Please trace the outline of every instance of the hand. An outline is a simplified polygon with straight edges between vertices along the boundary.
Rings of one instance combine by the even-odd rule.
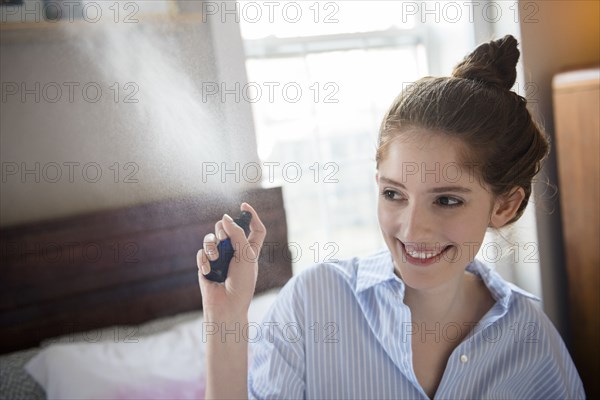
[[[258,257],[266,234],[266,230],[255,210],[248,203],[242,203],[240,210],[251,212],[250,233],[247,239],[243,230],[226,214],[215,225],[216,235],[211,233],[205,236],[203,247],[197,254],[198,275],[203,304],[204,317],[206,322],[247,320],[247,312],[254,293],[258,271]],[[210,272],[209,259],[214,260],[219,257],[217,246],[219,242],[229,237],[236,252],[230,263],[226,280],[222,283],[214,282],[207,279],[203,276]]]

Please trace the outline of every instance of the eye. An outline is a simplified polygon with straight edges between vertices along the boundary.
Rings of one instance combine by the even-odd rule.
[[[401,194],[393,190],[388,189],[384,189],[381,194],[386,200],[395,201],[393,200],[398,200],[402,199],[402,198]]]
[[[436,201],[440,206],[449,208],[454,207],[461,206],[463,203],[463,201],[459,199],[453,197],[447,196],[439,196]]]

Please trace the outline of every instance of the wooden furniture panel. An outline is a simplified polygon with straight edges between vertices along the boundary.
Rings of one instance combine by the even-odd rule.
[[[599,155],[600,149],[600,68],[569,72],[556,75],[553,82],[554,96],[554,109],[561,209],[568,277],[569,281],[569,304],[573,357],[583,381],[588,398],[599,398],[600,394],[597,378],[600,374],[599,334],[600,330],[600,199],[599,193],[600,171]]]
[[[214,224],[226,212],[233,216],[239,214],[239,204],[245,200],[255,207],[268,231],[261,257],[256,293],[272,288],[283,286],[292,275],[291,259],[287,245],[287,228],[281,188],[270,188],[232,195],[225,199],[213,197],[177,199],[2,229],[0,233],[0,354],[34,346],[44,338],[119,324],[138,324],[152,319],[181,312],[201,309],[201,298],[197,278],[196,255],[205,234],[214,231]]]

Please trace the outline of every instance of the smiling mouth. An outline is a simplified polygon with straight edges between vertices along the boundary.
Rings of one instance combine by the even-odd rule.
[[[402,241],[399,241],[401,245],[404,258],[403,262],[406,261],[413,265],[424,266],[430,265],[440,260],[443,255],[452,247],[452,245],[448,245],[444,247],[439,247],[435,249],[419,250],[407,249],[405,245]]]

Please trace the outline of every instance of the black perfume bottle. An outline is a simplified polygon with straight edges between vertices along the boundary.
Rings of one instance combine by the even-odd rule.
[[[211,281],[220,282],[224,282],[226,278],[230,262],[233,257],[235,250],[231,242],[230,238],[226,238],[219,243],[217,247],[219,256],[217,260],[209,261],[211,269],[209,273],[204,276]],[[250,229],[249,225],[252,217],[252,214],[246,211],[242,211],[239,217],[233,221],[244,230],[246,236],[248,236]]]

